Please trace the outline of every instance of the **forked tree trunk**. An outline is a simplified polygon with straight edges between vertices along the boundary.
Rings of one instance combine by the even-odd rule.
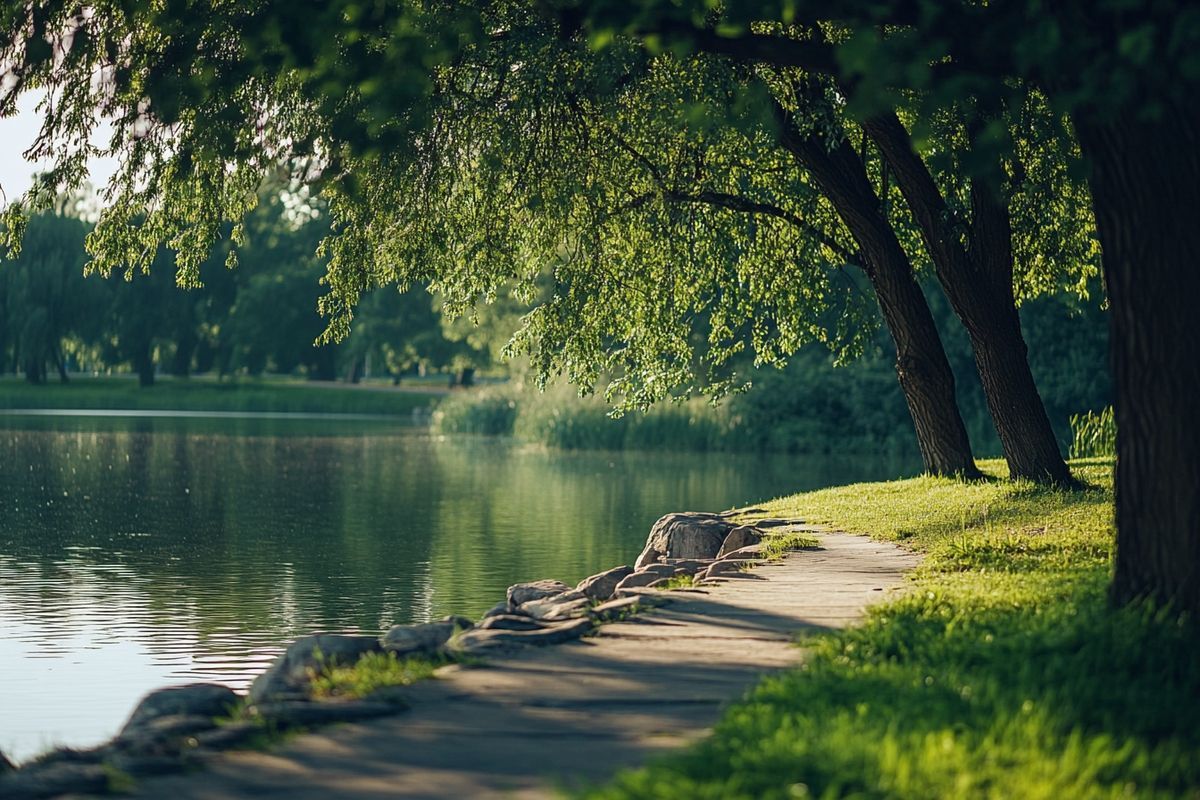
[[[966,429],[957,405],[954,376],[926,300],[913,275],[912,267],[890,224],[881,213],[879,200],[857,155],[844,138],[831,149],[826,141],[815,136],[803,136],[784,118],[783,143],[818,183],[823,194],[831,201],[859,247],[865,271],[872,284],[897,351],[896,372],[913,421],[926,472],[975,478],[981,476],[973,459]]]
[[[1110,350],[1114,380],[1117,435],[1116,502],[1117,550],[1112,596],[1120,603],[1146,597],[1200,614],[1200,336],[1196,307],[1200,293],[1200,271],[1196,263],[1200,248],[1200,110],[1165,105],[1164,113],[1157,122],[1138,122],[1134,116],[1098,124],[1076,119],[1077,131],[1092,169],[1091,185],[1110,307]]]
[[[938,278],[954,310],[968,334],[989,410],[1012,477],[1059,485],[1073,483],[1030,369],[1013,292],[1013,261],[1010,220],[1007,208],[981,181],[972,184],[972,226],[968,251],[948,224],[949,215],[943,197],[921,157],[915,152],[906,129],[892,112],[865,121],[864,130],[880,148],[918,224]]]

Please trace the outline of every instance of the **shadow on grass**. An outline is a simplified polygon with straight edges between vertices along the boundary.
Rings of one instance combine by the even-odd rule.
[[[885,608],[860,629],[808,638],[813,653],[806,668],[764,682],[741,704],[730,710],[712,737],[690,752],[626,776],[592,797],[957,797],[993,794],[1012,797],[1100,797],[1132,795],[1183,795],[1200,785],[1200,640],[1195,627],[1146,608],[1111,609],[1105,597],[1103,576],[1092,569],[1022,588],[1057,596],[1053,604],[1014,602],[1012,591],[981,598],[965,589],[917,594]]]

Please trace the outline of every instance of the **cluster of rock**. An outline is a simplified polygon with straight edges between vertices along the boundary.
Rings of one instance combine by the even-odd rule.
[[[716,513],[675,513],[656,521],[634,566],[619,566],[588,577],[574,587],[556,580],[542,580],[509,586],[505,598],[476,622],[457,615],[433,622],[394,626],[381,636],[317,634],[296,640],[252,684],[245,699],[223,685],[201,683],[156,690],[141,700],[116,738],[91,750],[57,749],[18,770],[0,754],[0,796],[7,798],[44,798],[66,793],[100,793],[108,790],[112,773],[138,777],[174,771],[200,762],[221,750],[243,747],[268,733],[393,714],[406,707],[401,689],[382,690],[362,700],[315,700],[311,690],[312,677],[329,664],[352,664],[367,653],[391,653],[401,658],[421,656],[453,660],[485,656],[519,646],[557,644],[581,637],[600,624],[625,618],[643,609],[669,602],[658,591],[687,575],[697,585],[719,579],[745,576],[747,567],[758,561],[765,528],[789,523],[782,520],[764,520],[753,526],[739,525]]]

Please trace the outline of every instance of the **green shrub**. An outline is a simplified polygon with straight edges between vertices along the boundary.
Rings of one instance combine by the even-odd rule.
[[[453,394],[439,404],[432,418],[433,429],[440,433],[464,433],[490,435],[511,435],[518,410],[518,395],[512,385],[506,384]]]

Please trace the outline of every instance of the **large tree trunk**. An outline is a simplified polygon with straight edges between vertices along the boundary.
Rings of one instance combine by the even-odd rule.
[[[977,180],[972,186],[972,226],[969,233],[970,249],[965,248],[948,223],[949,216],[944,199],[923,160],[915,151],[906,129],[892,112],[865,121],[864,130],[879,147],[917,221],[940,283],[967,332],[991,416],[999,437],[1011,477],[1066,486],[1073,483],[1030,370],[1012,287],[1013,263],[1010,220],[1007,207],[988,186]]]
[[[831,201],[859,247],[864,269],[874,288],[897,351],[896,371],[914,424],[926,472],[939,475],[957,475],[973,478],[980,475],[972,456],[968,436],[957,405],[954,376],[926,300],[913,275],[911,265],[888,221],[882,216],[879,200],[858,157],[844,138],[831,149],[826,141],[816,136],[802,136],[785,117],[783,143],[820,185],[822,193]]]
[[[1200,109],[1167,106],[1157,122],[1138,121],[1134,115],[1098,123],[1076,119],[1077,131],[1092,168],[1091,185],[1111,313],[1110,348],[1114,380],[1117,435],[1116,502],[1117,550],[1112,595],[1119,603],[1147,597],[1195,614],[1200,613],[1200,413],[1200,333],[1195,307],[1200,294],[1200,270],[1195,266],[1200,247]]]

